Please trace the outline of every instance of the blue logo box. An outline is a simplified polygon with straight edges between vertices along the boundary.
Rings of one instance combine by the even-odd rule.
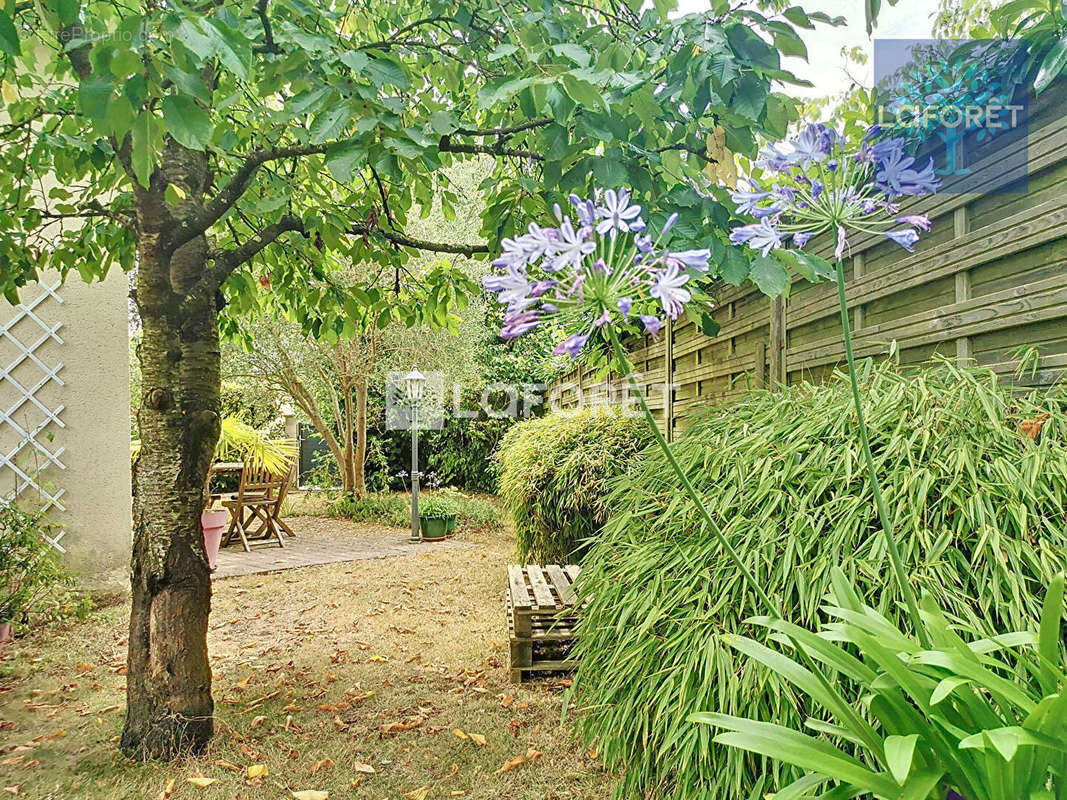
[[[1033,92],[1028,80],[1029,56],[1025,42],[1014,40],[875,39],[874,46],[874,91],[872,95],[872,118],[886,136],[904,136],[910,149],[924,165],[930,157],[942,182],[939,193],[1006,194],[1026,193],[1028,186],[1028,128]]]

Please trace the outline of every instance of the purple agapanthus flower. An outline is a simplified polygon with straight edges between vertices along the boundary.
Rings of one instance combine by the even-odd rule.
[[[593,193],[592,198],[569,197],[572,217],[556,204],[552,210],[559,224],[554,228],[530,224],[525,234],[505,241],[503,251],[493,264],[500,271],[482,280],[485,286],[506,308],[501,335],[510,339],[549,324],[564,331],[564,339],[553,352],[576,358],[595,336],[602,341],[612,340],[616,326],[630,333],[658,334],[665,318],[678,318],[691,303],[710,311],[712,302],[701,285],[710,268],[711,248],[668,250],[668,235],[678,220],[678,213],[671,213],[657,232],[649,231],[629,190],[622,188]]]
[[[906,149],[903,138],[886,138],[878,127],[870,129],[860,146],[850,152],[842,135],[825,125],[807,125],[789,145],[766,147],[758,165],[776,172],[774,190],[765,198],[754,192],[733,194],[738,214],[758,221],[736,226],[730,233],[731,244],[745,245],[765,256],[784,245],[802,250],[815,235],[826,234],[835,238],[834,256],[840,260],[847,252],[849,236],[854,232],[882,233],[910,251],[918,240],[920,231],[928,231],[932,225],[928,216],[920,214],[899,216],[898,198],[935,193],[938,182],[931,163],[921,169]],[[908,227],[891,230],[898,223]]]
[[[875,173],[875,179],[879,187],[883,189],[889,197],[929,194],[936,190],[938,181],[934,173],[932,157],[926,168],[919,170],[914,169],[915,159],[905,154],[903,150],[892,150],[887,159],[881,162]]]
[[[664,259],[667,263],[676,262],[680,265],[701,272],[707,272],[709,268],[710,254],[710,249],[703,249],[699,250],[691,250],[676,252],[670,251],[664,254]]]
[[[533,309],[514,314],[508,317],[503,328],[500,333],[501,337],[505,339],[514,339],[532,330],[538,326],[539,322],[539,310]]]
[[[678,263],[669,263],[656,277],[655,282],[650,291],[650,295],[660,300],[666,314],[673,319],[677,319],[684,309],[684,305],[691,299],[690,292],[683,287],[689,280],[689,275],[680,273]]]
[[[557,255],[553,263],[554,269],[562,269],[576,266],[585,256],[594,252],[596,248],[596,243],[589,239],[583,232],[586,228],[580,228],[576,231],[569,219],[564,219],[559,228],[559,241],[557,245]]]
[[[509,265],[503,274],[483,277],[483,285],[487,290],[498,294],[498,302],[513,307],[528,297],[533,287],[523,272],[515,265]]]
[[[737,207],[738,212],[744,214],[754,214],[759,208],[758,203],[772,196],[772,192],[762,191],[735,191],[730,193],[730,197]]]
[[[915,227],[923,231],[930,231],[932,223],[928,215],[910,215],[898,218],[897,222]]]
[[[557,355],[569,355],[572,359],[577,357],[577,356],[585,345],[589,338],[589,334],[582,334],[574,333],[558,345],[553,352]]]
[[[629,192],[625,189],[616,190],[610,189],[605,192],[603,205],[597,212],[600,219],[596,227],[597,232],[601,234],[611,234],[613,237],[619,233],[627,233],[633,230],[641,232],[644,228],[644,223],[640,220],[641,206],[629,204]]]
[[[911,228],[894,231],[887,231],[885,234],[888,238],[900,245],[910,252],[912,252],[916,243],[919,239],[919,235],[917,231]]]
[[[659,317],[652,315],[640,315],[639,318],[644,327],[645,331],[654,337],[658,334],[662,326],[663,322]]]
[[[748,243],[751,248],[760,251],[763,256],[767,256],[771,250],[781,247],[784,235],[769,218],[764,218],[760,222],[734,229],[730,235],[731,242],[735,244]]]

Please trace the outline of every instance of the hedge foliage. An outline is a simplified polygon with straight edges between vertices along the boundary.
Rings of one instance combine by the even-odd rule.
[[[638,462],[638,454],[651,439],[643,418],[624,415],[614,408],[592,407],[580,411],[555,413],[525,421],[511,428],[505,436],[498,452],[500,465],[499,494],[514,523],[520,560],[538,563],[570,563],[579,558],[583,541],[599,531],[607,516],[607,482]]]
[[[762,630],[743,621],[765,612],[707,533],[658,450],[649,449],[635,468],[613,482],[606,504],[612,514],[584,563],[578,590],[591,602],[580,623],[576,691],[583,735],[621,776],[617,797],[747,800],[774,768],[752,755],[712,744],[712,728],[686,722],[689,713],[714,710],[800,728],[812,711],[792,688],[753,661],[738,656],[722,644],[722,635],[735,632],[762,639]],[[998,386],[992,372],[959,369],[948,363],[910,373],[889,365],[865,366],[864,391],[875,459],[906,563],[918,591],[929,593],[961,625],[980,632],[1031,629],[1039,617],[1043,588],[1064,567],[1067,554],[1067,391],[1018,397]],[[815,628],[833,564],[840,564],[867,600],[906,625],[886,554],[856,433],[847,377],[838,375],[826,385],[789,387],[778,394],[757,393],[732,408],[700,418],[673,446],[677,457],[733,543],[791,621]],[[1042,413],[1050,415],[1037,442],[1019,432],[1019,426],[1033,430]]]

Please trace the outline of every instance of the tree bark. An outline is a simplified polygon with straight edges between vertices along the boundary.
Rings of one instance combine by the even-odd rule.
[[[367,448],[368,398],[368,381],[366,375],[358,377],[354,388],[356,408],[355,415],[355,438],[353,460],[354,494],[360,498],[365,498],[367,494],[365,471]]]
[[[220,350],[214,297],[189,305],[186,294],[206,268],[207,242],[200,236],[168,256],[160,244],[164,234],[180,215],[196,209],[167,206],[162,193],[168,181],[182,185],[191,199],[201,197],[207,180],[207,156],[182,150],[172,144],[164,148],[163,166],[149,189],[138,188],[139,262],[136,297],[143,329],[140,351],[144,390],[138,420],[142,448],[134,467],[134,539],[131,569],[132,601],[128,649],[127,713],[120,748],[132,758],[169,758],[205,747],[213,733],[213,704],[206,638],[211,601],[211,577],[204,550],[201,523],[206,479],[220,431]]]

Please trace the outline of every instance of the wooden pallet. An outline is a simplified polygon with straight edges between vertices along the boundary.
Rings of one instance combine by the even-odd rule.
[[[576,596],[572,586],[580,571],[578,565],[508,565],[507,614],[510,645],[511,681],[519,684],[526,673],[569,671],[577,665],[570,657],[577,619]]]

